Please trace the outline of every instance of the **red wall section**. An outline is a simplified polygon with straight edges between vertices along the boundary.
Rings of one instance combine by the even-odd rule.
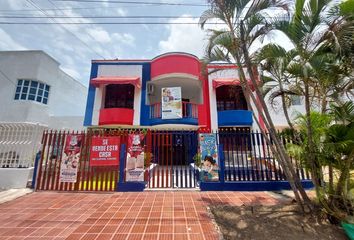
[[[198,107],[198,125],[203,126],[204,126],[209,129],[211,129],[211,123],[210,108],[209,89],[208,80],[208,76],[206,75],[202,75],[201,73],[200,79],[202,80],[203,86],[203,104],[200,104]]]
[[[199,76],[200,70],[200,64],[199,59],[191,55],[177,54],[170,54],[166,55],[163,55],[154,59],[151,64],[151,76],[152,80],[153,78],[164,74],[177,73],[184,73],[193,75],[197,77]]]
[[[134,110],[133,109],[121,108],[108,108],[106,109],[102,109],[100,110],[99,121],[99,125],[117,124],[132,125],[133,123]]]

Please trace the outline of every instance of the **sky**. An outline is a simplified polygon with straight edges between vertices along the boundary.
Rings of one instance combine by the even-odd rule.
[[[86,86],[88,86],[91,63],[92,59],[151,59],[162,53],[174,51],[184,51],[202,58],[207,39],[206,32],[202,31],[198,25],[150,25],[146,24],[130,25],[99,25],[95,24],[75,25],[50,24],[40,25],[8,25],[0,24],[0,51],[23,50],[43,50],[59,62],[61,69]],[[139,4],[116,3],[112,0],[103,0],[93,3],[76,1],[76,2],[52,0],[0,0],[0,22],[66,22],[132,22],[154,22],[158,21],[169,22],[198,22],[198,17],[206,10],[208,6],[145,5]],[[178,18],[160,20],[156,19],[102,19],[83,18],[75,19],[52,19],[48,18],[32,19],[20,19],[4,18],[4,16],[47,16],[49,15],[72,16],[174,16]],[[206,5],[206,0],[145,0],[153,2],[188,3]],[[187,16],[197,18],[183,18]]]

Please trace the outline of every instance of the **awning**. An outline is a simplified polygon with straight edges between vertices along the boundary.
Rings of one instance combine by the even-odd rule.
[[[142,87],[141,86],[140,81],[140,77],[126,77],[112,76],[106,77],[99,77],[91,79],[90,84],[94,85],[96,87],[100,85],[101,84],[131,84],[138,88]]]
[[[213,88],[215,89],[222,86],[227,85],[234,85],[239,86],[241,85],[240,80],[241,79],[233,78],[215,78],[217,79],[213,79],[212,84]],[[254,91],[254,88],[252,83],[251,80],[248,79],[247,81],[249,85],[250,86],[252,91]]]

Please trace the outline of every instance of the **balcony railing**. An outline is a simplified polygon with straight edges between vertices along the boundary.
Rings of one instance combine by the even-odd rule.
[[[134,111],[133,109],[125,108],[105,108],[100,110],[99,121],[99,125],[121,124],[126,125],[133,125]]]
[[[223,111],[218,111],[218,125],[219,127],[224,126],[252,126],[253,120],[252,115],[252,111],[244,110],[227,110]]]
[[[197,119],[198,117],[198,105],[194,103],[184,102],[182,102],[182,118],[190,118]],[[162,117],[161,103],[156,103],[150,106],[150,119],[161,119]]]

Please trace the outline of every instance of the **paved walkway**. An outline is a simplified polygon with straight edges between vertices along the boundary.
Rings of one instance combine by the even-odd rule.
[[[283,201],[266,192],[184,192],[153,192],[131,193],[104,193],[100,194],[92,193],[69,193],[47,192],[36,192],[0,205],[0,239],[79,239],[83,240],[106,239],[145,239],[160,240],[169,239],[173,240],[186,239],[219,239],[219,235],[208,213],[207,207],[215,204],[242,205],[273,205]]]

